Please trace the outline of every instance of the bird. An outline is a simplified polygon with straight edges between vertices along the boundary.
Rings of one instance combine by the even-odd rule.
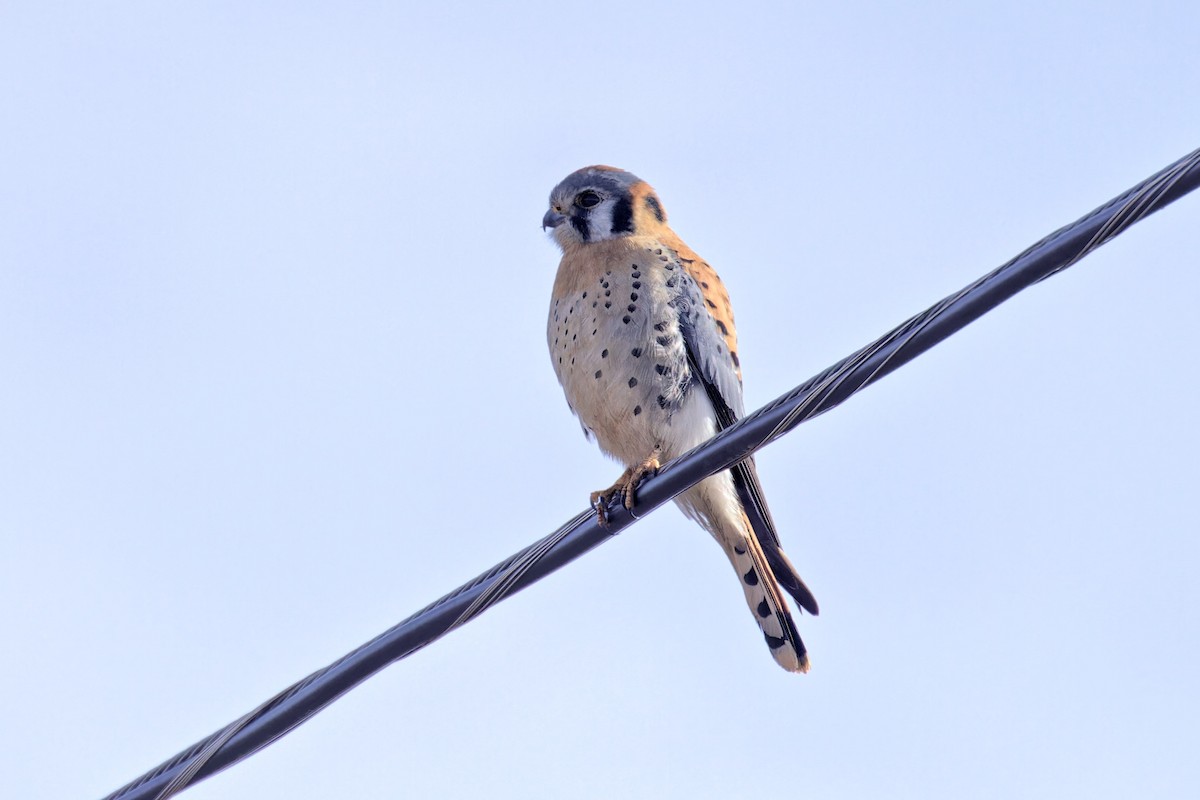
[[[607,505],[622,499],[627,508],[635,508],[637,485],[667,462],[712,437],[744,415],[742,377],[730,297],[715,270],[668,227],[666,210],[654,189],[634,173],[598,164],[574,171],[553,188],[541,224],[563,253],[554,282],[547,323],[547,340],[552,364],[570,407],[589,438],[627,468],[615,484],[590,496],[603,524]],[[802,609],[815,616],[820,612],[815,598],[784,553],[751,457],[687,490],[674,500],[684,513],[712,535],[725,552],[738,575],[746,601],[777,663],[790,672],[808,672],[809,658],[782,590],[786,590]]]

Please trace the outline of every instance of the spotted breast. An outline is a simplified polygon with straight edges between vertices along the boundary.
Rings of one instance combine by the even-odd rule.
[[[603,450],[629,467],[617,484],[592,496],[602,504],[619,495],[632,506],[637,483],[646,472],[700,444],[744,414],[735,328],[729,298],[715,271],[680,240],[666,224],[666,214],[653,188],[630,173],[608,167],[589,167],[571,174],[553,190],[543,222],[563,252],[552,294],[546,335],[552,363],[571,408]],[[737,570],[746,599],[778,664],[792,671],[807,671],[808,657],[780,587],[789,591],[802,607],[816,615],[817,603],[783,552],[751,459],[698,484],[675,500],[682,510],[716,538]]]

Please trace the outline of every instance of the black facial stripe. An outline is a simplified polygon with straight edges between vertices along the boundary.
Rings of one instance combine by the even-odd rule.
[[[586,242],[590,239],[590,226],[585,216],[578,216],[573,214],[570,218],[571,225],[578,233],[583,241]]]
[[[616,234],[627,232],[632,232],[633,228],[632,223],[632,204],[628,194],[622,193],[614,205],[612,215],[612,222],[611,233]]]
[[[644,201],[645,206],[654,214],[658,222],[663,222],[665,218],[663,210],[657,198],[653,195],[648,195]]]

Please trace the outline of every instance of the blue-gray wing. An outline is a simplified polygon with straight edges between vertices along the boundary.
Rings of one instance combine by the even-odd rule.
[[[679,315],[680,326],[687,350],[690,365],[700,381],[714,390],[719,397],[721,406],[728,409],[733,417],[727,422],[720,422],[721,411],[718,407],[719,428],[722,429],[744,415],[742,384],[725,338],[705,306],[705,300],[700,287],[686,270],[682,270],[676,289],[677,293],[672,301]]]
[[[686,271],[682,271],[677,287],[678,293],[672,301],[676,308],[691,370],[704,389],[715,411],[718,431],[726,429],[744,415],[742,384],[726,342],[714,319],[707,311],[701,289]],[[734,484],[751,525],[778,581],[796,600],[799,605],[814,616],[820,612],[816,600],[784,553],[758,478],[754,460],[750,457],[731,468]]]

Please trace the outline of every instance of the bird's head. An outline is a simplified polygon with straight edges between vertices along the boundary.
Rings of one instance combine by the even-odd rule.
[[[631,173],[608,166],[589,166],[572,173],[556,186],[550,194],[549,208],[542,220],[543,229],[549,229],[552,236],[562,249],[641,234],[648,234],[666,225],[666,214],[652,187]]]

